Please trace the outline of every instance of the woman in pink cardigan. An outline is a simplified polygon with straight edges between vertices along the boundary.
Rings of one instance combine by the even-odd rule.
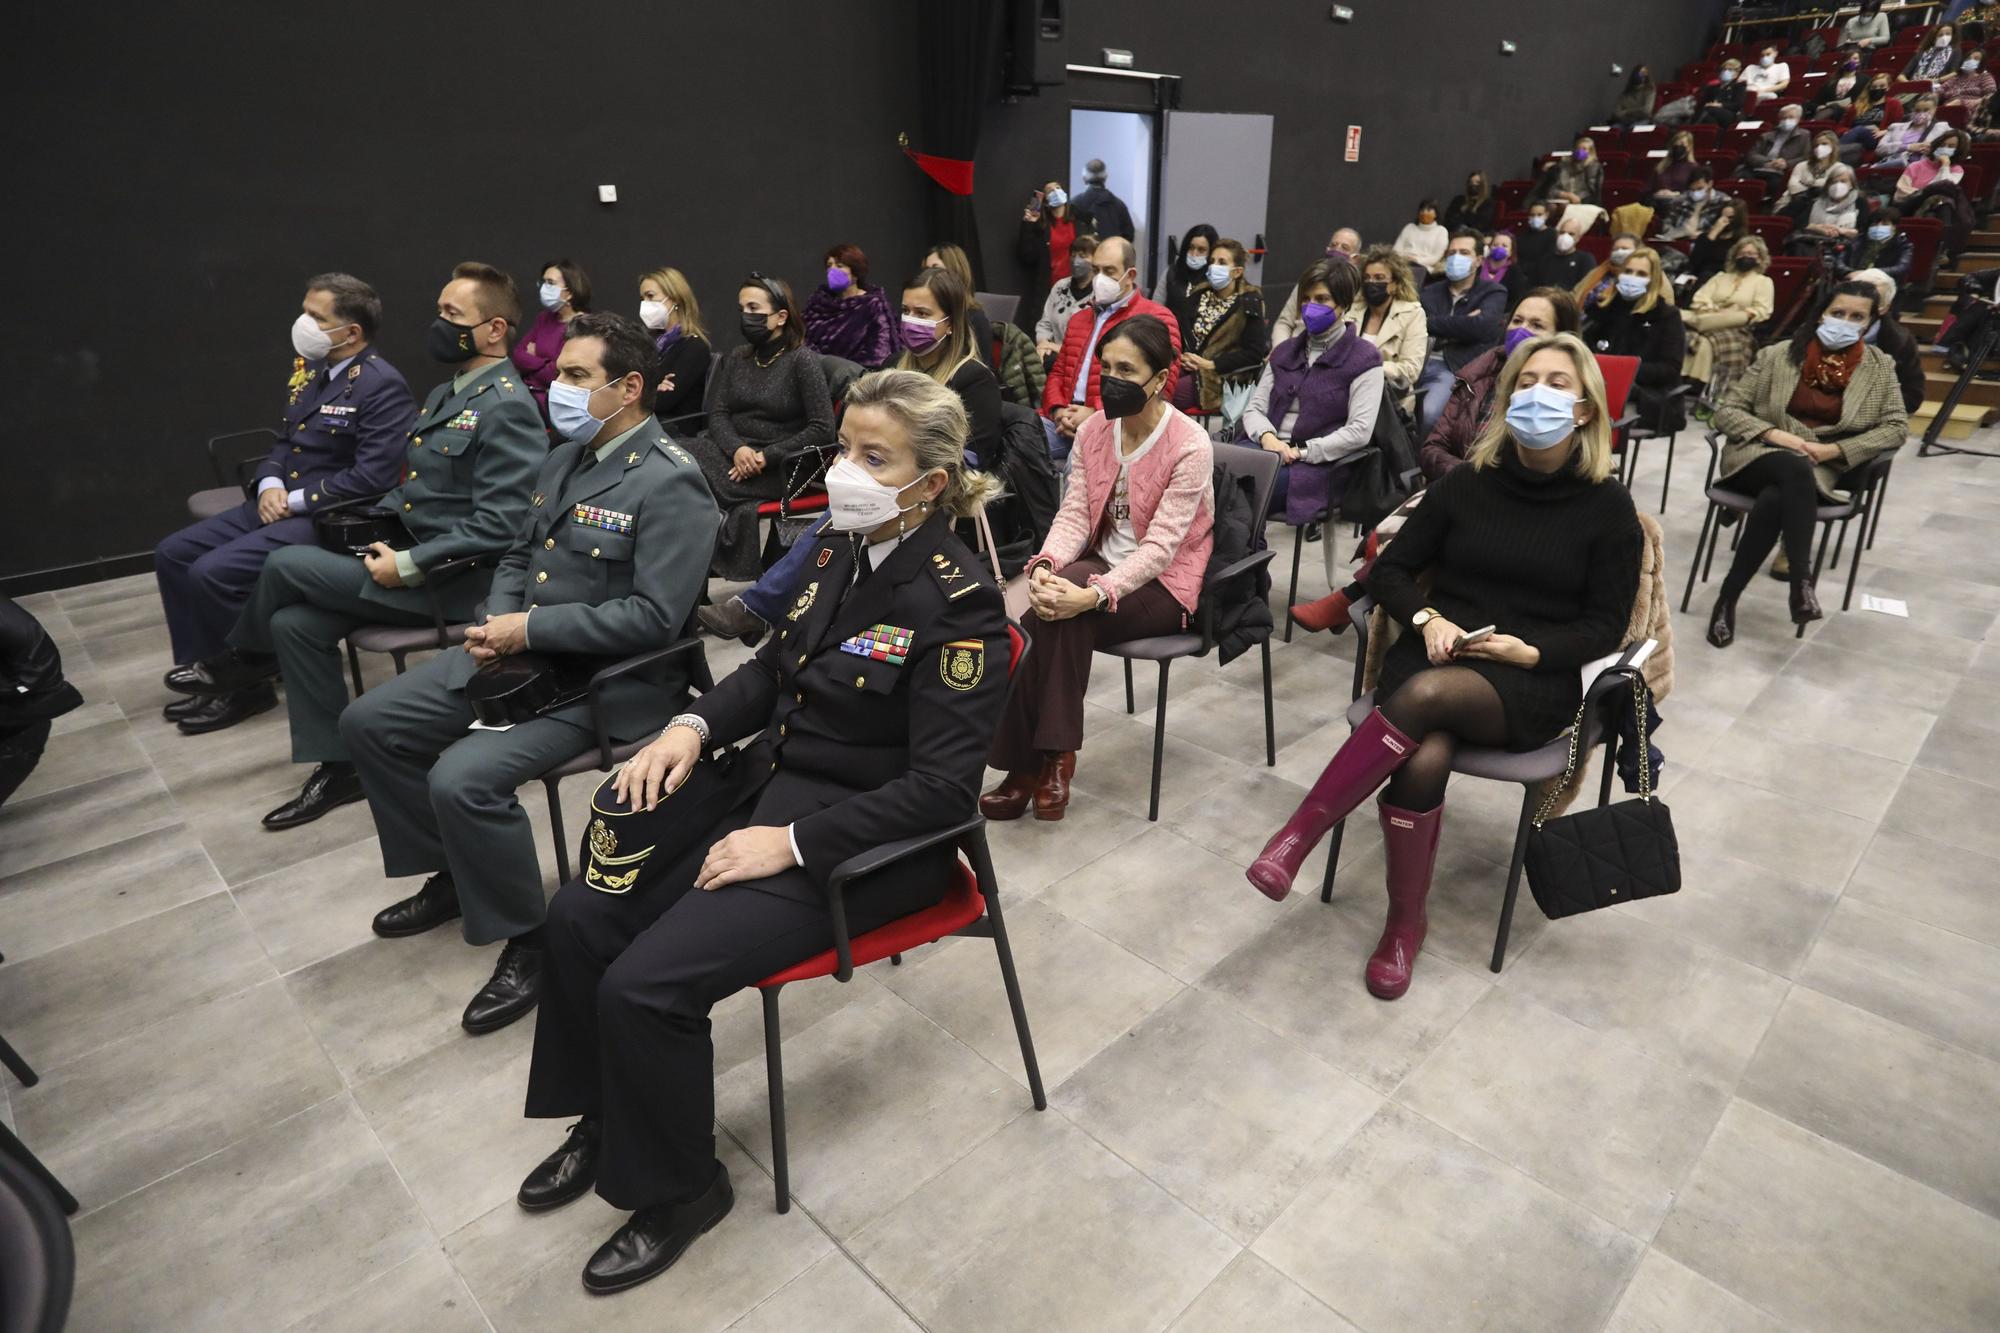
[[[1028,565],[1030,612],[1025,625],[1033,646],[1015,673],[1009,704],[987,761],[1007,777],[980,800],[981,811],[991,820],[1019,819],[1032,801],[1037,819],[1062,819],[1083,731],[1083,704],[1093,652],[1101,646],[1183,631],[1195,611],[1213,544],[1212,451],[1206,433],[1162,396],[1176,352],[1168,330],[1156,316],[1138,315],[1121,323],[1099,348],[1103,409],[1080,426],[1072,453],[1070,483],[1043,550]]]

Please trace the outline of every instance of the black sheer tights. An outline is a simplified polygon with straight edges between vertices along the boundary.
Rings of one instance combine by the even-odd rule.
[[[1503,701],[1490,683],[1479,673],[1463,665],[1428,668],[1409,678],[1380,709],[1391,724],[1406,735],[1420,742],[1416,752],[1390,779],[1382,796],[1388,804],[1414,812],[1428,811],[1442,804],[1456,750],[1462,742],[1483,746],[1502,746],[1507,736]]]

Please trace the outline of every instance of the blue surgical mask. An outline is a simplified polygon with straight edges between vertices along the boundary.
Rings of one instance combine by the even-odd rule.
[[[1893,228],[1886,224],[1874,224],[1869,227],[1867,233],[1870,240],[1877,242],[1887,241],[1893,233]]]
[[[1822,345],[1831,351],[1842,351],[1852,346],[1859,338],[1862,332],[1861,327],[1853,323],[1828,316],[1821,319],[1817,329],[1817,336]]]
[[[1616,281],[1616,288],[1619,295],[1628,300],[1636,300],[1644,296],[1650,288],[1650,280],[1646,276],[1631,274],[1621,274]]]
[[[1725,85],[1734,81],[1736,77],[1736,71],[1729,69],[1722,69],[1718,76],[1720,82]]]
[[[1206,277],[1209,284],[1212,288],[1218,291],[1227,286],[1231,279],[1231,266],[1216,263],[1209,265],[1206,271]]]
[[[1506,424],[1519,443],[1526,448],[1538,450],[1552,447],[1569,438],[1576,428],[1574,412],[1577,400],[1575,395],[1546,384],[1537,384],[1517,391],[1511,396],[1505,415]]]
[[[1068,203],[1067,193],[1061,187],[1048,192],[1045,202],[1050,208],[1060,208]]]
[[[1189,269],[1199,273],[1207,264],[1207,254],[1190,252],[1185,255],[1185,261]]]
[[[1540,215],[1530,214],[1527,220],[1530,228],[1537,231],[1545,229],[1547,222],[1546,215]]]
[[[1446,277],[1453,282],[1462,281],[1470,275],[1474,266],[1474,259],[1470,256],[1457,253],[1445,257],[1444,272]]]
[[[1687,191],[1688,198],[1697,203],[1705,202],[1710,192],[1706,187],[1694,187]]]
[[[544,281],[539,285],[539,302],[543,308],[552,311],[559,310],[563,304],[562,289],[561,284]]]
[[[607,418],[597,418],[590,412],[590,400],[596,390],[558,380],[550,384],[548,394],[549,419],[556,430],[566,441],[587,441],[595,436]]]

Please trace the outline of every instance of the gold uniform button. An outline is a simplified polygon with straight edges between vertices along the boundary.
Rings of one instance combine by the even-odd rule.
[[[295,470],[289,473],[290,479],[298,479],[299,473]]]
[[[421,446],[423,439],[420,435],[413,437],[413,446]]]
[[[858,675],[855,679],[854,684],[856,688],[861,688],[865,687],[866,680],[865,676]]]
[[[450,453],[450,449],[449,445],[440,446],[440,453],[447,455]]]
[[[795,702],[802,704],[804,700],[802,693],[795,693]]]
[[[546,583],[548,576],[547,571],[542,571],[536,574],[536,582],[539,584]]]
[[[773,761],[770,766],[771,771],[776,771],[779,766],[777,762]]]
[[[302,431],[306,428],[305,423],[302,421],[296,425],[296,430]]]
[[[320,498],[318,494],[314,493],[308,498],[313,502],[317,502]]]
[[[545,550],[553,550],[554,543],[552,538],[545,540]]]
[[[302,453],[302,447],[298,446],[292,446],[292,452],[296,454]]]
[[[591,551],[591,556],[596,559],[600,554],[600,548],[593,547]]]
[[[413,506],[411,503],[407,502],[403,505],[403,509],[407,512],[412,510]]]
[[[798,659],[798,663],[801,667],[806,664],[808,660],[808,655],[804,654],[801,654]]]
[[[786,724],[781,723],[779,730],[779,734],[781,737],[787,735],[787,728]]]

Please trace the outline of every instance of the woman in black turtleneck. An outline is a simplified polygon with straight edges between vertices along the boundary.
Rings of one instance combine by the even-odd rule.
[[[1367,986],[1378,998],[1395,999],[1406,990],[1424,933],[1424,912],[1452,760],[1461,743],[1525,751],[1547,743],[1571,724],[1581,701],[1580,669],[1620,646],[1639,581],[1642,534],[1631,498],[1611,476],[1610,421],[1597,360],[1576,336],[1559,334],[1528,340],[1510,356],[1495,389],[1495,413],[1463,465],[1436,482],[1371,570],[1368,588],[1405,632],[1388,651],[1375,695],[1378,705],[1334,756],[1302,804],[1249,868],[1248,879],[1265,894],[1282,900],[1314,844],[1387,779],[1379,804],[1386,851],[1389,908],[1386,929],[1367,967]],[[1467,633],[1489,626],[1491,636],[1465,644]]]
[[[1190,227],[1182,241],[1176,262],[1170,264],[1158,283],[1154,298],[1174,315],[1183,347],[1188,346],[1197,303],[1202,293],[1210,290],[1206,276],[1210,253],[1219,238],[1217,228],[1205,223]]]

